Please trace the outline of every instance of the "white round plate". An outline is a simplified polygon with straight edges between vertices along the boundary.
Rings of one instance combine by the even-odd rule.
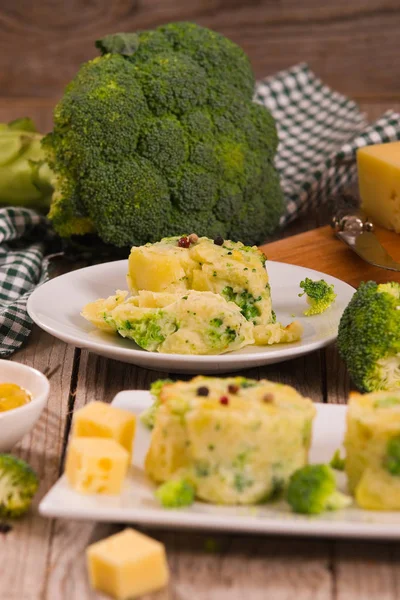
[[[310,269],[278,262],[266,261],[270,279],[273,307],[280,322],[287,324],[296,319],[303,323],[304,333],[301,342],[268,346],[248,346],[238,351],[219,355],[189,355],[148,352],[140,348],[133,342],[116,335],[106,333],[96,329],[80,315],[83,306],[89,302],[112,295],[118,289],[127,289],[126,278],[128,263],[124,260],[89,267],[74,271],[58,277],[37,288],[30,297],[27,306],[29,314],[35,323],[47,332],[64,341],[106,357],[160,371],[197,373],[226,372],[284,361],[322,348],[335,340],[341,315],[354,293],[354,288],[338,279]],[[335,286],[337,297],[333,305],[323,314],[305,318],[303,312],[307,305],[304,297],[299,298],[300,282],[305,278],[322,279]]]

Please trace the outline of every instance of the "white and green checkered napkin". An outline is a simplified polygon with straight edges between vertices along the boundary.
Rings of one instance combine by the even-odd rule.
[[[277,122],[280,140],[275,166],[280,171],[286,206],[280,225],[285,225],[317,203],[323,203],[355,182],[356,174],[355,155],[357,148],[370,144],[392,141],[400,139],[400,115],[388,110],[375,124],[368,125],[365,117],[354,102],[324,85],[309,69],[307,65],[301,64],[257,83],[255,99],[271,111]],[[47,261],[44,257],[46,237],[52,237],[45,218],[27,209],[8,208],[0,210],[0,356],[8,356],[20,346],[30,333],[32,323],[26,311],[26,303],[31,292],[48,277]]]
[[[400,140],[400,115],[392,111],[388,111],[374,123],[369,125],[356,103],[325,86],[304,63],[265,79],[257,83],[255,100],[267,107],[276,119],[280,141],[276,160],[276,164],[281,176],[281,184],[284,192],[286,208],[285,213],[281,219],[281,225],[286,225],[314,205],[322,205],[330,198],[356,182],[356,150],[366,145]]]
[[[26,304],[29,296],[36,287],[48,278],[48,261],[44,257],[45,244],[52,236],[46,218],[29,209],[11,207],[0,209],[0,357],[6,357],[20,347],[31,331],[32,322],[26,311]]]

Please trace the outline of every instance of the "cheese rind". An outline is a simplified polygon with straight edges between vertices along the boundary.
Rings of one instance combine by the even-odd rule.
[[[400,142],[371,145],[357,150],[357,159],[359,190],[363,210],[374,223],[400,233]]]
[[[128,451],[131,457],[136,425],[136,418],[131,412],[112,406],[103,402],[93,401],[75,412],[73,420],[73,429],[72,433],[73,437],[101,437],[113,439]]]
[[[129,453],[119,444],[115,440],[99,437],[76,437],[70,441],[68,448],[65,471],[67,479],[72,488],[78,492],[85,494],[103,494],[118,495],[121,491],[122,484],[126,475],[129,464]]]
[[[108,594],[118,600],[124,600],[128,598],[134,598],[157,590],[163,587],[168,583],[169,573],[164,546],[160,542],[129,528],[108,538],[95,543],[87,548],[87,560],[90,583],[95,590]]]

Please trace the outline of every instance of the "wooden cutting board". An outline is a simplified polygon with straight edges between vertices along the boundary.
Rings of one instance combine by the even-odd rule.
[[[268,259],[302,266],[314,269],[336,277],[356,287],[363,281],[373,280],[377,282],[400,281],[400,272],[390,271],[385,269],[372,266],[361,259],[343,242],[338,239],[329,225],[261,246]],[[377,227],[375,232],[383,247],[388,251],[392,258],[400,263],[400,235]]]

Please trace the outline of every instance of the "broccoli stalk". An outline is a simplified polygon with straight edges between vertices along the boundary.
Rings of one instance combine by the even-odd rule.
[[[276,228],[283,210],[283,198],[278,174],[273,165],[278,139],[274,119],[265,107],[253,102],[254,78],[248,58],[238,46],[220,34],[191,23],[172,23],[148,31],[110,35],[96,43],[103,55],[84,64],[66,90],[54,113],[54,131],[45,138],[43,145],[47,159],[57,176],[49,217],[60,236],[67,237],[96,232],[104,242],[120,247],[145,244],[186,231],[195,231],[200,235],[239,239],[250,245],[261,243]]]
[[[310,308],[304,311],[305,316],[309,316],[319,314],[327,310],[334,301],[336,297],[333,284],[327,284],[324,280],[314,281],[307,277],[304,281],[301,281],[300,286],[304,291],[299,293],[299,297],[306,295],[308,304],[310,305]]]
[[[175,480],[170,480],[161,485],[156,491],[155,495],[164,508],[181,508],[189,506],[194,503],[195,495],[195,488],[191,483],[184,479],[177,479]]]
[[[5,454],[0,454],[0,518],[16,518],[23,515],[29,509],[32,499],[38,488],[39,483],[37,475],[26,462],[11,455]]]
[[[31,208],[48,209],[53,191],[52,183],[54,176],[45,160],[45,155],[41,146],[42,135],[36,132],[33,122],[27,118],[22,118],[7,124],[0,124],[0,204],[9,204]]]
[[[307,514],[319,514],[324,511],[328,511],[337,510],[349,506],[352,501],[350,497],[340,492],[336,488],[336,481],[334,473],[328,465],[320,464],[315,465],[308,465],[298,470],[291,476],[287,491],[287,500],[293,511],[298,513]]]
[[[371,281],[366,283],[362,283],[346,308],[340,320],[337,343],[340,355],[346,364],[349,373],[354,383],[361,391],[370,392],[380,390],[393,391],[400,390],[400,283],[380,284]]]

